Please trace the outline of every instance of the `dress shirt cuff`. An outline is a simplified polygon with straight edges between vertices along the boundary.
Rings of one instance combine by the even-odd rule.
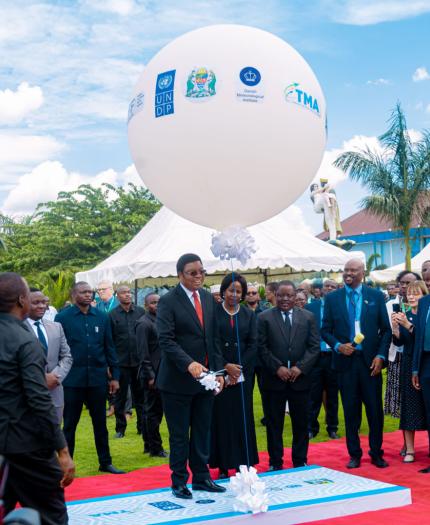
[[[112,380],[119,381],[120,377],[120,372],[119,368],[115,367],[111,367],[110,370],[112,376]]]
[[[335,352],[338,353],[339,353],[339,348],[341,345],[341,343],[339,342],[337,342],[334,347]]]
[[[412,375],[414,376],[418,376],[418,371],[414,371],[416,370],[412,371]]]
[[[383,355],[379,354],[377,354],[376,357],[382,359],[385,363],[385,359],[386,359]]]

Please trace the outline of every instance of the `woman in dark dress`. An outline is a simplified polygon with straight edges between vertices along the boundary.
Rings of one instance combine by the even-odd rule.
[[[253,376],[257,349],[256,318],[253,311],[240,305],[240,301],[244,299],[247,292],[247,282],[240,274],[234,273],[228,275],[223,279],[220,292],[224,301],[217,306],[217,320],[227,375],[225,388],[215,399],[212,421],[210,467],[219,469],[219,478],[227,478],[229,469],[238,469],[240,465],[254,465],[259,462],[255,430],[253,408]]]
[[[406,449],[406,453],[403,460],[405,464],[414,462],[414,446],[415,430],[427,430],[425,415],[424,403],[421,391],[414,388],[412,382],[412,364],[414,345],[414,329],[419,299],[428,293],[427,287],[423,281],[416,281],[408,285],[407,292],[407,298],[410,309],[407,313],[392,313],[393,342],[397,346],[403,346],[403,354],[401,362],[400,379],[400,429],[403,430]]]

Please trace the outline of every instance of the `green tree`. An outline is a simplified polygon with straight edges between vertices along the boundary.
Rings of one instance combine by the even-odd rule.
[[[103,184],[101,188],[95,188],[89,185],[81,185],[76,191],[59,193],[57,200],[39,204],[34,214],[8,225],[8,233],[3,237],[8,250],[0,254],[0,271],[16,271],[24,275],[31,281],[39,281],[41,272],[57,280],[61,272],[82,270],[94,266],[113,253],[133,238],[149,219],[157,212],[161,204],[146,190],[131,184],[126,188]]]
[[[334,165],[350,175],[352,179],[358,181],[369,190],[370,194],[360,201],[361,207],[377,216],[389,220],[396,229],[400,229],[403,233],[405,241],[405,269],[411,269],[411,229],[414,217],[422,225],[428,224],[430,216],[430,203],[427,192],[430,188],[430,132],[424,132],[420,140],[413,143],[408,132],[405,116],[399,103],[391,114],[389,129],[378,138],[383,148],[382,154],[367,148],[357,151],[349,151],[342,154],[335,160]]]
[[[6,251],[7,249],[6,245],[5,238],[7,234],[10,234],[10,227],[13,223],[13,219],[7,216],[0,213],[0,252]]]
[[[372,253],[368,258],[366,262],[366,275],[368,276],[372,270],[379,257],[380,260],[381,256],[381,255],[377,253]]]

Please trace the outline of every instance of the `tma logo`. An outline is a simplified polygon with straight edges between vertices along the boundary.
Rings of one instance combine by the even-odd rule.
[[[319,116],[320,116],[320,112],[317,99],[302,89],[300,89],[300,84],[295,82],[290,84],[285,88],[284,92],[285,98],[287,102],[291,102],[299,105],[308,109]]]

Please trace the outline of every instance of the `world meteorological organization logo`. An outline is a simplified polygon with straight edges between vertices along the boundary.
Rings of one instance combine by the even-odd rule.
[[[309,110],[316,115],[320,117],[320,112],[317,98],[310,94],[300,87],[300,83],[295,82],[290,84],[286,87],[284,91],[285,99],[287,102],[294,103],[305,108]]]
[[[158,74],[156,83],[155,98],[155,118],[157,118],[174,113],[174,86],[176,69]]]
[[[190,99],[206,99],[215,95],[216,93],[216,76],[213,71],[204,67],[200,67],[192,70],[188,77],[187,82],[186,97]]]
[[[241,82],[247,86],[252,87],[253,87],[259,84],[261,80],[261,75],[259,71],[255,68],[253,67],[245,67],[240,71],[239,75]]]

